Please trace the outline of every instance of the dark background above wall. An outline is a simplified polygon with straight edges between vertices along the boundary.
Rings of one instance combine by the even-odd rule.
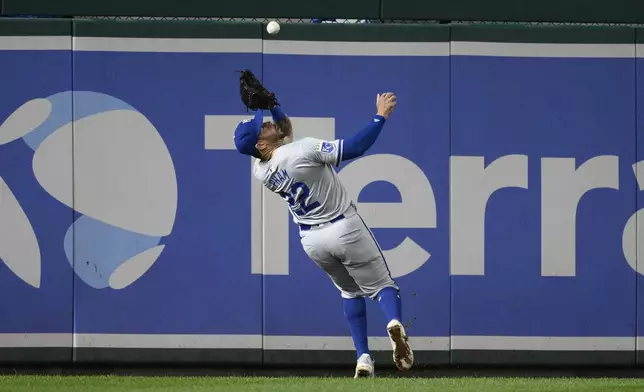
[[[60,17],[81,16],[135,16],[168,17],[283,18],[352,18],[378,20],[500,21],[527,22],[637,23],[644,23],[644,2],[636,0],[443,0],[426,1],[408,0],[330,0],[322,2],[305,2],[294,0],[277,0],[269,3],[257,0],[241,2],[230,1],[174,0],[113,0],[109,1],[87,0],[0,0],[3,16],[27,15],[54,16]]]

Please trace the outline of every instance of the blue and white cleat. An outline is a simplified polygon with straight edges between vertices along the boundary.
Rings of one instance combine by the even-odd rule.
[[[354,378],[374,378],[374,362],[371,356],[365,353],[361,355],[358,359]]]
[[[414,357],[413,352],[409,343],[409,339],[405,331],[404,327],[400,321],[394,319],[389,322],[387,326],[387,330],[393,349],[393,359],[396,366],[399,370],[404,371],[410,370],[413,364]]]

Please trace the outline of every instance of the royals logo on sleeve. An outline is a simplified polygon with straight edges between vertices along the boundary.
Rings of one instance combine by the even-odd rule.
[[[324,153],[332,153],[335,151],[335,147],[334,143],[325,141],[323,141],[319,146],[319,151],[323,152]]]

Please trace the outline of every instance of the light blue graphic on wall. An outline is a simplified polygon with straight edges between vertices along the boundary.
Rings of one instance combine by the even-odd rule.
[[[177,183],[174,165],[165,143],[152,123],[128,103],[108,95],[89,91],[65,91],[48,97],[30,100],[13,112],[0,127],[0,144],[5,144],[21,138],[34,151],[33,170],[35,177],[44,190],[61,203],[75,210],[79,216],[60,240],[68,260],[78,277],[91,287],[121,289],[131,285],[151,268],[165,247],[160,241],[172,232],[177,208]],[[35,287],[40,287],[41,258],[38,242],[28,218],[6,183],[0,177],[0,190],[4,200],[0,205],[0,222],[12,222],[10,227],[5,227],[0,223],[0,257],[11,270],[25,282]]]

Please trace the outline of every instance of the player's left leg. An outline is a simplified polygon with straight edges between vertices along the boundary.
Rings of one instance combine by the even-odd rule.
[[[386,287],[379,292],[376,297],[380,306],[382,312],[389,321],[386,328],[392,345],[393,353],[393,358],[396,365],[400,370],[410,370],[413,364],[414,357],[404,325],[402,324],[401,305],[401,300],[397,289],[390,287]]]
[[[346,234],[340,237],[342,243],[340,244],[342,259],[343,264],[363,292],[369,297],[378,301],[379,306],[387,321],[387,330],[393,349],[393,358],[396,365],[400,370],[408,370],[412,367],[414,356],[402,320],[402,306],[398,287],[393,280],[381,250],[375,238],[360,216],[356,213],[349,216],[337,226],[343,226]]]
[[[394,320],[402,322],[402,307],[400,294],[398,288],[387,286],[377,293],[375,298],[383,314],[388,322]]]

